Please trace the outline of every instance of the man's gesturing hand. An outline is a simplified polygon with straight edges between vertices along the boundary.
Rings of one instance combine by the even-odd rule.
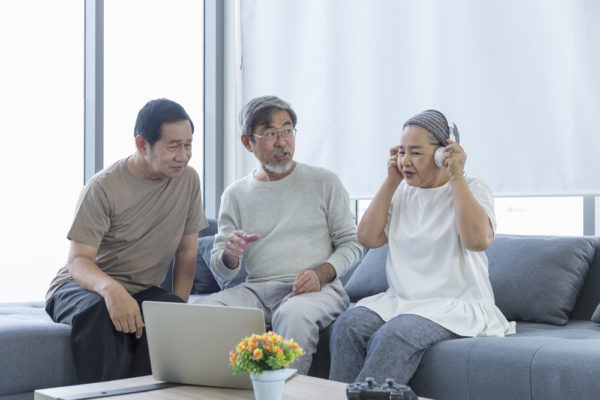
[[[236,230],[227,237],[223,254],[223,261],[227,267],[233,269],[237,267],[244,253],[248,248],[252,242],[259,240],[259,235],[255,234],[251,235],[246,234],[246,232],[240,230]]]

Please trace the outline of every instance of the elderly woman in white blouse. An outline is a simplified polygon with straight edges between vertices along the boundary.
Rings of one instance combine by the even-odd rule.
[[[427,110],[409,119],[404,125],[399,144],[390,150],[387,177],[360,222],[358,229],[358,242],[371,249],[389,243],[385,270],[390,288],[385,292],[362,299],[338,318],[333,327],[330,341],[331,361],[330,379],[345,382],[364,381],[366,377],[373,377],[378,383],[392,377],[397,383],[406,384],[415,372],[425,350],[437,342],[461,337],[502,336],[516,332],[514,323],[509,323],[496,306],[488,275],[488,262],[484,251],[493,243],[495,227],[493,196],[488,186],[479,179],[465,177],[464,170],[467,156],[459,143],[458,129],[439,111]]]

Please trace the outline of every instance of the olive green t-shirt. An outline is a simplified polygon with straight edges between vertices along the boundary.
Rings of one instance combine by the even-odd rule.
[[[208,226],[201,200],[201,188],[198,174],[192,167],[186,167],[182,175],[176,178],[156,180],[142,179],[133,174],[127,166],[125,158],[92,177],[80,193],[73,223],[68,234],[68,239],[98,248],[96,263],[99,268],[121,284],[131,294],[162,284],[183,235],[196,233]],[[46,296],[47,300],[59,286],[72,279],[67,266],[63,266],[52,281]]]

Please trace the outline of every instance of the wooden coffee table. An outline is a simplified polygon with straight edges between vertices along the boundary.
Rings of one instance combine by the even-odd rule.
[[[225,399],[232,400],[243,399],[254,400],[253,390],[230,389],[210,387],[185,385],[179,385],[171,387],[149,391],[106,397],[107,400],[120,399],[134,400],[132,399],[147,400],[158,399],[162,400],[175,399],[181,400],[192,399],[209,399],[214,400]],[[346,400],[345,392],[346,384],[297,374],[288,380],[285,385],[283,400],[329,399],[334,400]],[[36,390],[34,396],[34,400],[50,400],[67,399],[75,395],[156,384],[161,382],[154,380],[151,375],[142,377],[88,384]]]
[[[120,399],[135,400],[167,400],[171,399],[184,400],[190,399],[199,400],[254,400],[253,390],[230,389],[200,386],[181,385],[144,392],[132,393],[106,397],[107,400]],[[285,400],[346,400],[346,384],[344,383],[296,374],[286,382],[283,398]],[[75,396],[90,393],[158,384],[163,383],[155,380],[150,375],[142,377],[88,384],[36,390],[34,396],[34,400],[67,400]],[[420,400],[428,400],[421,397]]]

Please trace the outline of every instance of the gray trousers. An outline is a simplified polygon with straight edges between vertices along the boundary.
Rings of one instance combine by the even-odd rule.
[[[372,377],[379,383],[384,383],[386,378],[393,378],[398,384],[407,384],[415,372],[426,349],[437,342],[460,337],[437,324],[423,317],[411,314],[405,314],[399,315],[387,322],[383,321],[376,312],[364,307],[356,307],[346,311],[337,319],[332,328],[330,343],[331,365],[329,379],[348,383],[355,382],[362,382],[368,377]]]
[[[321,288],[319,292],[307,293],[295,296],[291,294],[292,284],[279,282],[244,283],[200,299],[195,303],[259,308],[264,311],[266,327],[287,339],[293,338],[306,353],[289,366],[297,369],[300,374],[308,374],[312,361],[312,357],[316,350],[320,331],[330,325],[349,305],[349,299],[339,280],[335,280]]]

